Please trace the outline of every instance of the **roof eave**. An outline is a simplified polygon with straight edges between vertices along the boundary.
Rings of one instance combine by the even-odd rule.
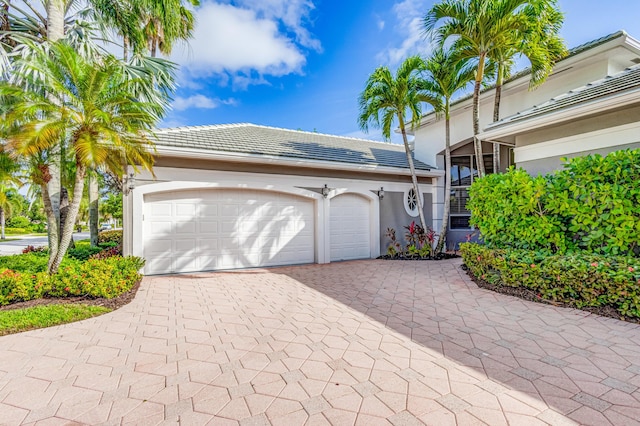
[[[615,108],[622,107],[639,102],[640,87],[636,87],[621,94],[619,93],[596,99],[562,109],[553,111],[506,123],[494,123],[490,125],[482,132],[477,136],[482,140],[494,140],[527,132],[543,127],[560,124],[577,118],[607,111]]]
[[[329,169],[339,171],[356,171],[366,173],[373,173],[397,175],[410,175],[410,170],[407,168],[402,168],[364,164],[359,164],[306,159],[281,157],[268,155],[247,154],[243,153],[209,150],[181,147],[175,147],[156,144],[156,155],[182,158],[216,160],[220,161],[290,166],[324,169]],[[438,170],[423,170],[417,169],[415,174],[419,177],[439,177],[444,175],[444,171]]]

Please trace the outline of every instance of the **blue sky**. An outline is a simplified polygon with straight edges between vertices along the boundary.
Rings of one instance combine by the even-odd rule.
[[[375,139],[381,139],[379,132],[372,129],[367,135],[359,131],[357,123],[358,108],[357,98],[371,72],[381,64],[394,69],[402,59],[411,54],[429,52],[429,44],[422,38],[421,19],[435,1],[429,0],[375,0],[365,1],[343,0],[236,0],[221,1],[202,0],[196,14],[198,21],[194,37],[187,46],[177,47],[171,59],[180,63],[179,88],[171,111],[160,126],[167,127],[247,122],[264,125]],[[570,48],[622,29],[640,39],[640,0],[559,0],[566,19],[561,34]]]

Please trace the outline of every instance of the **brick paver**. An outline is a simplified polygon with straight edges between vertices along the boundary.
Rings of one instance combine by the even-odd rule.
[[[412,262],[372,260],[258,270],[145,278],[134,302],[115,312],[85,321],[0,338],[0,424],[206,424],[277,425],[318,424],[351,425],[478,424],[501,425],[549,424],[640,425],[640,326],[577,311],[527,302],[477,288],[460,268],[461,261]]]

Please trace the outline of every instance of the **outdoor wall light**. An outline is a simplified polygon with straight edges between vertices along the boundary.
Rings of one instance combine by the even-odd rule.
[[[327,197],[329,193],[329,189],[326,183],[323,188],[322,187],[321,192],[324,198],[326,198]]]
[[[377,194],[380,200],[384,198],[384,189],[382,186],[379,191],[376,191]]]
[[[134,188],[135,190],[135,178],[133,173],[132,173],[128,175],[130,176],[125,176],[125,188],[126,194],[129,194]]]

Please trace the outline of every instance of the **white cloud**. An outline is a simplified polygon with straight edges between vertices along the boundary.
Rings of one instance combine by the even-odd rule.
[[[172,103],[172,107],[174,110],[181,111],[194,108],[201,109],[213,109],[218,107],[221,105],[232,105],[234,106],[238,104],[237,99],[231,98],[225,100],[210,98],[200,94],[187,97],[176,97]]]
[[[424,36],[423,18],[433,2],[426,0],[404,0],[394,4],[393,11],[397,22],[394,26],[402,40],[398,45],[389,47],[379,53],[376,57],[380,62],[391,65],[397,65],[404,59],[413,54],[424,54],[430,50],[430,43]]]
[[[238,0],[224,2],[204,1],[195,12],[197,20],[194,36],[185,52],[176,53],[172,59],[183,66],[181,82],[184,87],[198,86],[194,80],[216,76],[220,84],[225,85],[230,81],[234,88],[244,89],[250,84],[266,84],[265,76],[281,76],[293,73],[302,73],[302,69],[306,62],[306,49],[321,51],[321,43],[311,35],[307,28],[310,12],[315,8],[311,0]]]
[[[236,3],[245,8],[256,11],[260,16],[266,19],[280,21],[287,29],[295,34],[296,42],[302,46],[320,52],[322,49],[320,41],[313,37],[313,36],[305,26],[307,25],[310,17],[310,13],[315,9],[313,2],[308,0],[237,0]]]

